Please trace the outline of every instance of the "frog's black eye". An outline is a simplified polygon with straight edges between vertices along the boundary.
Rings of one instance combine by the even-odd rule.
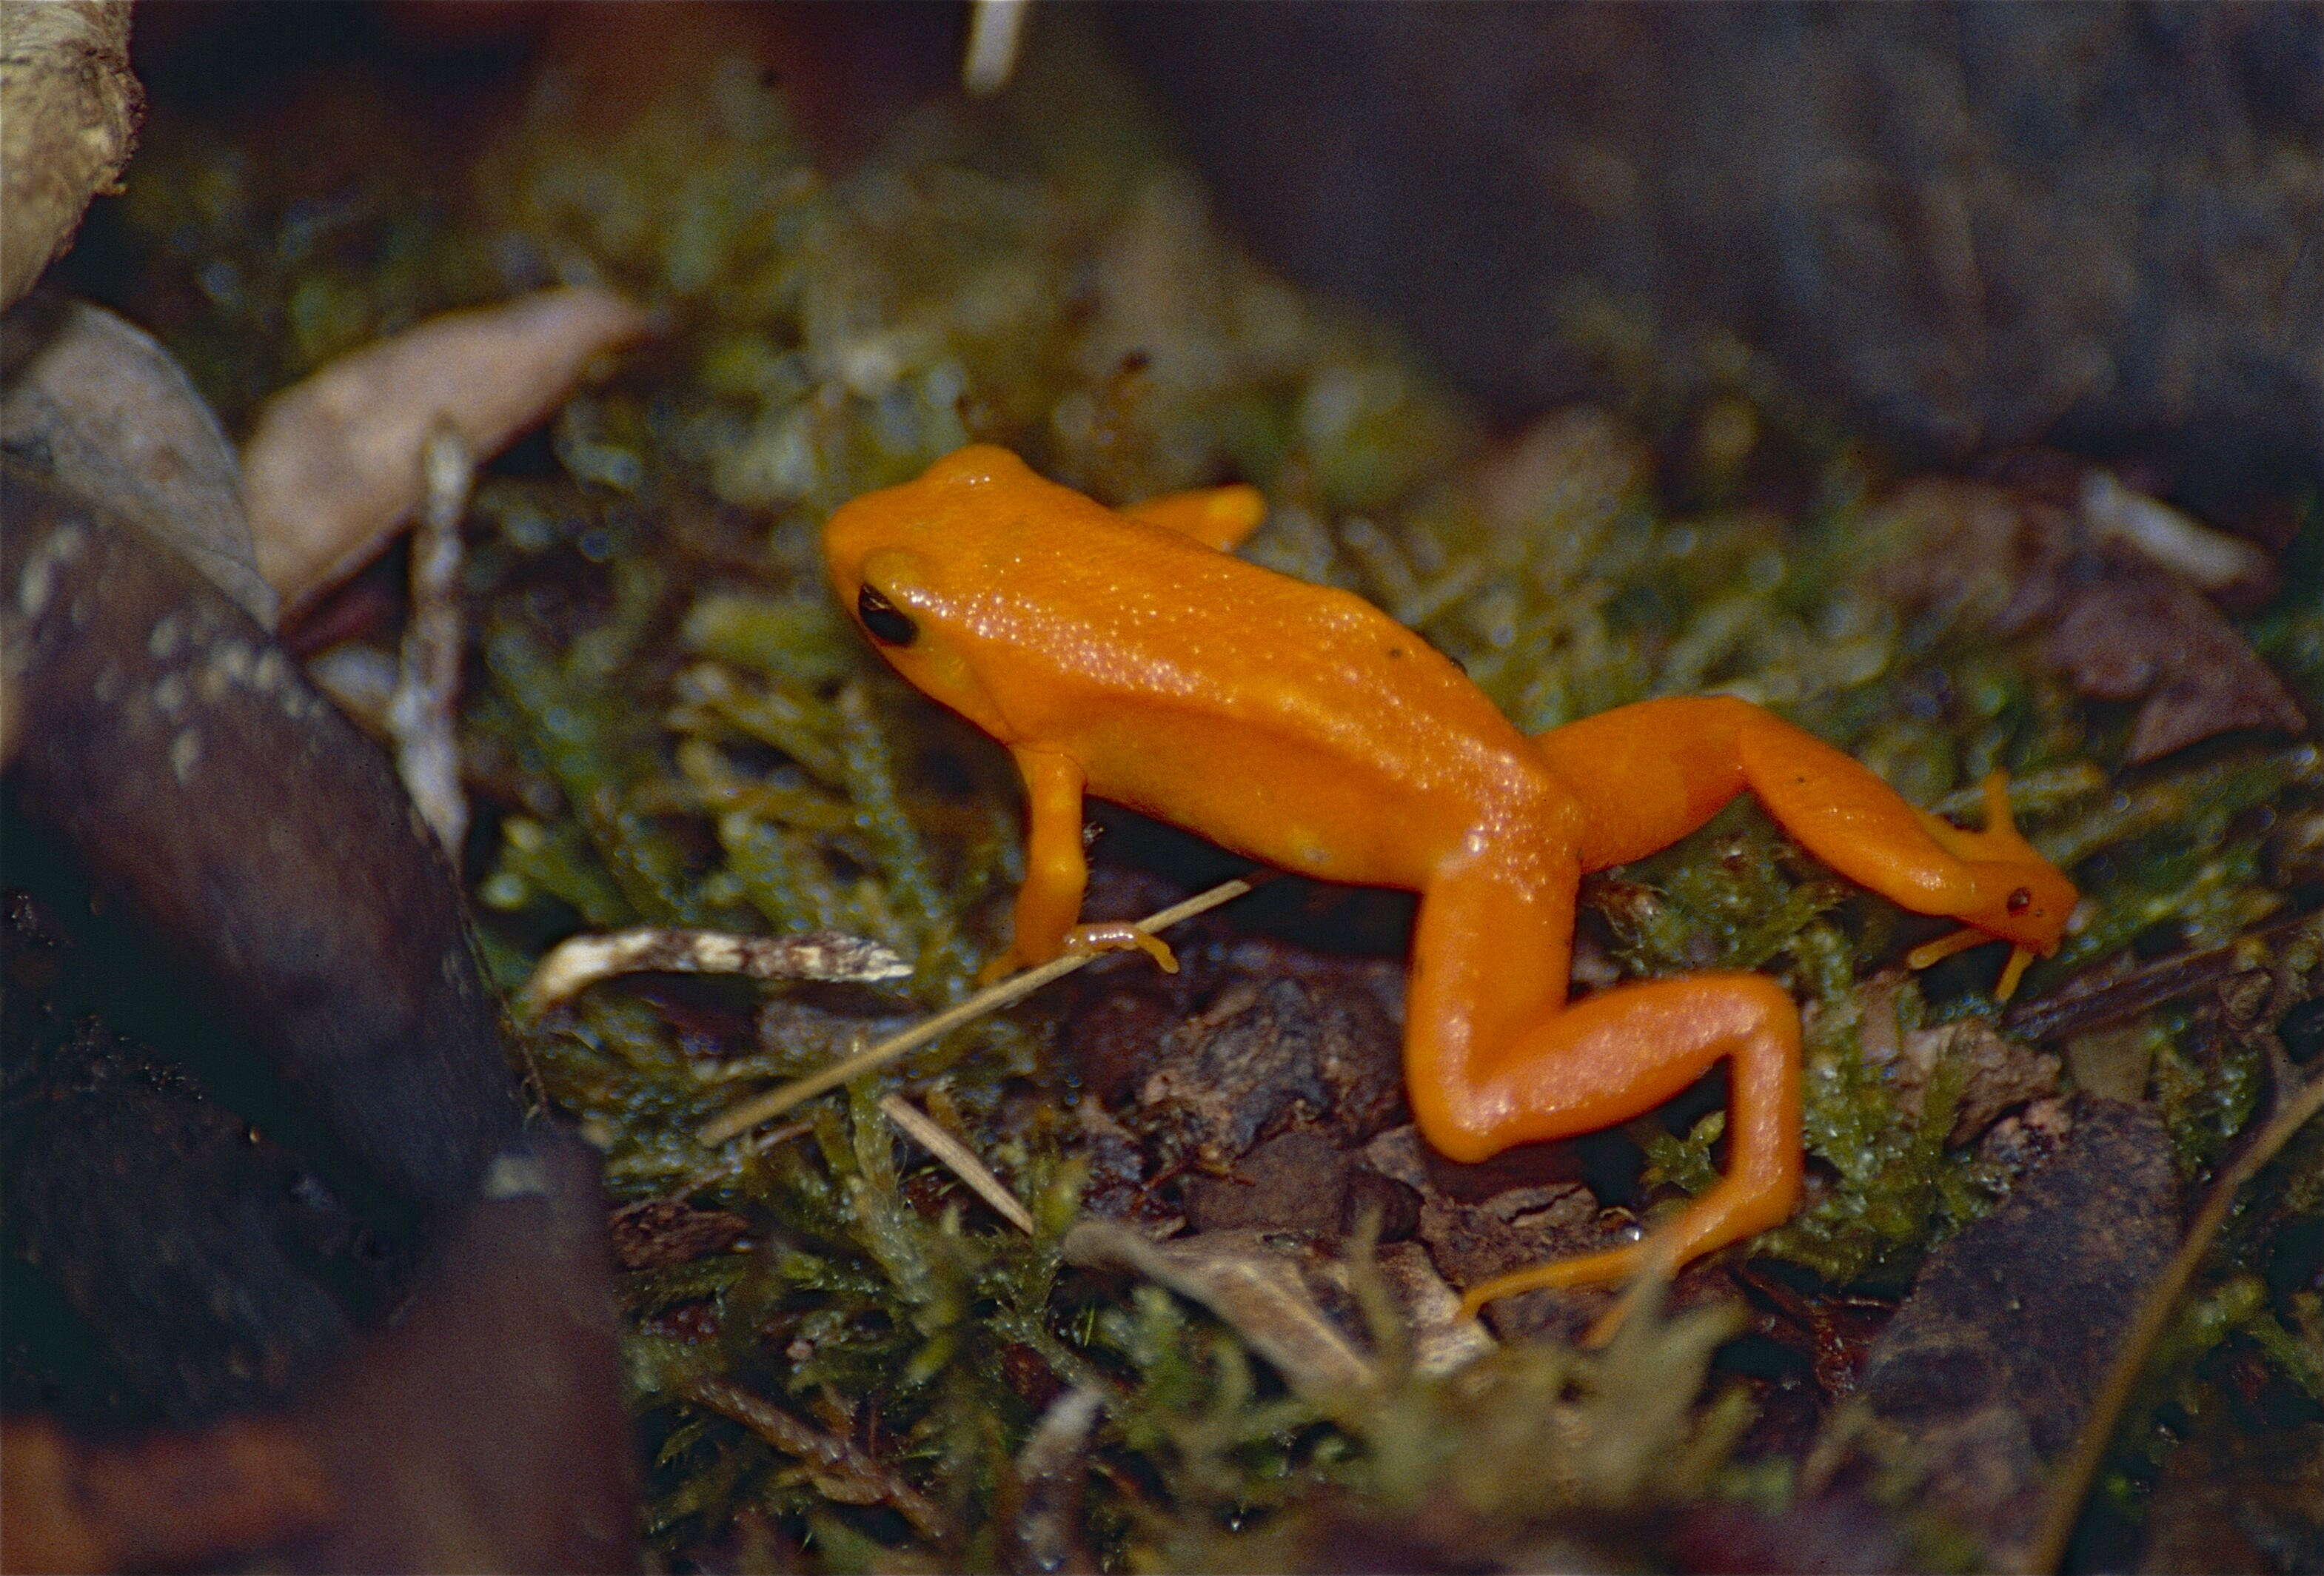
[[[914,622],[883,594],[866,584],[859,592],[856,612],[863,626],[875,640],[889,645],[908,646],[917,638],[918,631]]]
[[[2006,901],[2007,911],[2013,915],[2021,914],[2032,905],[2033,896],[2029,889],[2021,887],[2009,893]]]

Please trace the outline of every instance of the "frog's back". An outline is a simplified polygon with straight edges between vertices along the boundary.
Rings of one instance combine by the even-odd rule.
[[[897,500],[916,539],[945,610],[945,637],[974,670],[1009,724],[1010,745],[1062,751],[1080,762],[1093,791],[1157,814],[1265,858],[1338,880],[1409,881],[1415,854],[1426,863],[1492,806],[1538,788],[1539,757],[1456,666],[1366,601],[1253,566],[1164,528],[1126,517],[1035,475],[1003,450],[973,450],[943,464]]]
[[[1409,730],[1437,743],[1463,733],[1500,745],[1520,737],[1455,665],[1366,600],[1253,565],[1165,528],[1130,518],[1037,475],[1005,450],[979,447],[943,462],[927,476],[922,531],[940,548],[955,641],[983,651],[974,660],[996,693],[1018,693],[1011,718],[1028,723],[1044,707],[1033,690],[1051,691],[1073,709],[1169,707],[1334,740],[1351,725],[1377,744]]]

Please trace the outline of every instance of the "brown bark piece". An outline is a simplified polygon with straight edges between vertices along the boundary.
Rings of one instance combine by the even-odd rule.
[[[128,64],[131,7],[125,0],[62,0],[59,3],[0,5],[0,308],[26,293],[51,262],[68,248],[90,198],[112,190],[133,150],[144,96]]]
[[[1326,994],[1287,978],[1269,984],[1231,986],[1209,1009],[1170,1032],[1139,1095],[1148,1132],[1205,1168],[1222,1172],[1264,1138],[1297,1125],[1315,1125],[1348,1142],[1360,1142],[1391,1120],[1400,1097],[1400,1068],[1394,1031],[1376,1005],[1357,992]]]

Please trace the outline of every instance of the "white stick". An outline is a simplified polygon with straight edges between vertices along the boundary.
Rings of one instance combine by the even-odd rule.
[[[827,1068],[749,1101],[703,1126],[699,1138],[706,1147],[714,1147],[810,1099],[936,1039],[953,1029],[1026,996],[1093,961],[1097,953],[1070,954],[1005,979],[954,1006]],[[1137,922],[1134,927],[1150,935],[1221,905],[1252,890],[1254,881],[1236,878]]]

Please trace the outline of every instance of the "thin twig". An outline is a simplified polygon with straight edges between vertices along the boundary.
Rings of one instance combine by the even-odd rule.
[[[396,685],[388,707],[388,724],[396,742],[399,772],[411,798],[449,857],[457,864],[468,822],[455,720],[463,655],[463,629],[457,586],[464,556],[460,528],[475,477],[475,456],[447,421],[432,431],[421,454],[426,497],[410,546],[410,605]]]
[[[827,1497],[850,1504],[885,1503],[923,1536],[937,1543],[949,1542],[954,1530],[945,1512],[892,1468],[846,1441],[822,1432],[759,1396],[728,1381],[705,1378],[684,1386],[683,1393],[690,1402],[738,1422],[780,1452],[803,1461]]]
[[[973,0],[968,42],[963,63],[963,86],[971,96],[984,97],[999,91],[1010,79],[1019,51],[1024,24],[1030,0]]]
[[[704,1125],[699,1140],[709,1147],[936,1039],[955,1028],[1025,997],[1091,963],[1099,954],[1070,954],[1010,977],[908,1029],[807,1077],[764,1094]],[[1231,880],[1135,923],[1134,928],[1152,935],[1241,896],[1268,876],[1264,873],[1251,878]]]
[[[889,1120],[933,1155],[1011,1224],[1030,1236],[1037,1230],[1029,1212],[973,1152],[899,1094],[890,1093],[880,1100],[879,1108]]]
[[[2119,1350],[2077,1439],[2074,1451],[2056,1473],[2026,1568],[2039,1572],[2059,1570],[2092,1482],[2109,1449],[2117,1424],[2153,1347],[2163,1332],[2240,1193],[2307,1122],[2324,1111],[2324,1074],[2318,1074],[2295,1091],[2229,1167],[2218,1176],[2170,1265],[2151,1291]]]
[[[2313,912],[2298,914],[2205,950],[2167,957],[2099,986],[2053,994],[2015,1006],[2002,1017],[2003,1027],[2031,1039],[2054,1040],[2098,1028],[2209,987],[2229,975],[2261,967],[2288,942],[2289,935],[2302,926],[2320,924]]]
[[[639,972],[740,974],[756,979],[869,982],[901,978],[912,972],[909,964],[879,943],[832,932],[771,937],[702,929],[639,927],[614,932],[577,935],[560,943],[541,959],[520,996],[525,1013],[535,1018],[602,979]]]

